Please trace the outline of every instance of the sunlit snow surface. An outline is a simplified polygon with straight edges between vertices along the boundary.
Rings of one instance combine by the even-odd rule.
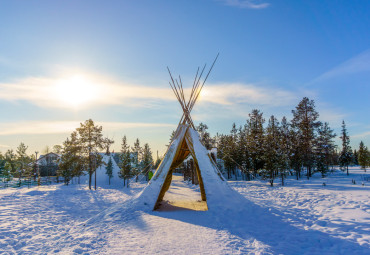
[[[0,189],[0,254],[156,254],[329,254],[369,254],[370,246],[370,182],[365,182],[365,186],[361,185],[362,170],[352,168],[349,177],[339,171],[324,179],[317,175],[309,181],[288,179],[286,187],[278,186],[271,188],[263,181],[230,181],[229,185],[246,198],[233,209],[201,211],[184,210],[153,212],[143,211],[133,203],[127,202],[144,187],[143,183],[133,183],[129,190],[118,185],[106,186],[95,191],[89,191],[85,184],[65,186],[60,184],[41,187]],[[189,185],[191,192],[197,191],[194,186]],[[351,179],[356,179],[356,185],[352,184]],[[175,183],[171,188],[177,188]]]

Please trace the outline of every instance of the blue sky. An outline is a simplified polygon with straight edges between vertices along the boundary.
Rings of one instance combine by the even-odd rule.
[[[241,126],[253,108],[261,109],[266,119],[273,114],[280,118],[285,115],[290,119],[292,110],[304,96],[314,99],[322,121],[328,121],[339,135],[341,120],[346,120],[353,147],[357,147],[361,139],[370,147],[370,104],[368,99],[370,94],[370,1],[263,1],[221,0],[175,1],[9,1],[3,0],[0,4],[0,152],[15,147],[23,140],[29,147],[29,152],[62,143],[78,123],[90,118],[102,125],[106,135],[116,140],[114,150],[119,150],[121,137],[126,134],[131,144],[137,136],[151,145],[153,150],[163,153],[171,132],[176,126],[182,112],[168,85],[169,78],[165,67],[169,66],[175,75],[180,74],[189,88],[197,68],[205,63],[211,64],[218,51],[220,56],[208,80],[200,101],[195,107],[192,115],[196,124],[202,121],[209,126],[211,133],[228,133],[233,122]],[[80,95],[81,91],[88,91],[88,96]]]

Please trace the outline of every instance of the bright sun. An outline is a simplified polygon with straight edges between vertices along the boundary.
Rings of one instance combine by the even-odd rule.
[[[79,75],[76,75],[69,78],[58,81],[55,87],[57,99],[64,105],[62,106],[73,107],[75,108],[90,103],[95,100],[98,96],[98,91],[97,86],[83,76]]]

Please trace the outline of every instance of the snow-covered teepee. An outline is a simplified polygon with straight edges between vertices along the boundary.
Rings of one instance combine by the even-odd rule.
[[[137,199],[152,210],[157,208],[162,200],[171,183],[173,170],[181,164],[190,154],[194,161],[199,183],[202,200],[207,202],[207,206],[209,210],[217,205],[221,205],[226,199],[230,199],[234,192],[230,188],[218,169],[216,164],[206,149],[201,142],[198,132],[195,129],[190,113],[194,105],[197,100],[207,78],[212,69],[217,57],[214,62],[202,84],[200,86],[200,80],[205,68],[205,66],[198,77],[199,67],[193,85],[190,97],[186,102],[181,79],[180,75],[178,80],[173,78],[171,73],[168,69],[171,79],[170,85],[182,108],[183,114],[165,156],[148,185],[139,195]]]

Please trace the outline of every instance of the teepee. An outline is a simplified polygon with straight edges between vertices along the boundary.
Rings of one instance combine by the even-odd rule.
[[[221,203],[226,196],[230,195],[231,190],[222,175],[218,169],[216,164],[206,148],[202,144],[198,133],[196,130],[190,114],[208,77],[217,59],[218,54],[202,84],[200,80],[206,66],[206,64],[199,75],[199,68],[198,68],[189,99],[186,102],[181,78],[179,75],[179,80],[174,79],[169,69],[168,70],[171,78],[170,85],[175,95],[181,106],[183,113],[168,149],[163,159],[148,185],[141,193],[139,197],[143,200],[144,204],[150,207],[154,210],[157,209],[171,183],[173,170],[178,167],[190,154],[194,161],[196,172],[198,177],[202,201],[206,201],[208,210],[214,205]]]

